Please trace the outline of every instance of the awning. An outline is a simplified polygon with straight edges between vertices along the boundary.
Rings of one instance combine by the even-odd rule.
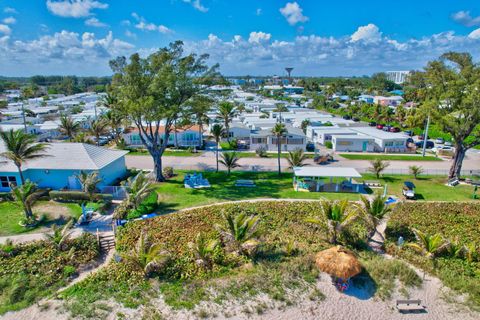
[[[358,178],[362,177],[355,168],[341,167],[310,167],[306,166],[304,167],[294,167],[293,170],[295,176],[300,177],[337,177],[354,178]]]

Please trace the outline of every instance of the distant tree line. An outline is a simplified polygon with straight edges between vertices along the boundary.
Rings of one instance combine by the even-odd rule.
[[[104,92],[106,87],[111,81],[111,77],[88,77],[66,76],[48,76],[36,75],[36,76],[20,78],[0,78],[0,92],[10,89],[19,89],[26,86],[31,86],[41,88],[43,93],[54,94],[62,94],[69,95],[87,91]]]

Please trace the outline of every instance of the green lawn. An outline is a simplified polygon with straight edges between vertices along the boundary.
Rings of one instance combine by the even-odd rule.
[[[342,153],[338,155],[346,159],[353,160],[373,160],[378,159],[390,161],[442,161],[442,159],[432,156],[428,156],[422,157],[419,155],[385,155],[363,154],[354,154]]]
[[[201,155],[201,152],[194,153],[187,150],[177,150],[179,151],[173,150],[166,150],[163,154],[163,156],[170,156],[189,157],[195,157]],[[138,151],[131,151],[127,154],[129,155],[136,156],[150,156],[150,152],[149,154],[148,151],[136,150]]]
[[[39,201],[34,208],[34,212],[39,218],[45,215],[45,220],[40,224],[34,228],[24,228],[17,223],[24,217],[23,211],[12,202],[0,202],[0,236],[6,236],[32,232],[37,232],[41,230],[44,230],[54,224],[63,224],[71,217],[78,218],[81,214],[81,208],[78,204],[70,203],[66,204],[49,201]]]
[[[159,212],[163,213],[185,208],[220,202],[258,198],[276,198],[319,199],[321,198],[359,200],[359,194],[333,193],[297,192],[292,188],[292,173],[283,173],[281,178],[275,172],[263,172],[259,173],[249,172],[232,172],[230,176],[223,172],[208,172],[203,174],[213,187],[206,189],[185,189],[183,183],[184,171],[175,171],[179,174],[167,182],[158,184],[159,198],[161,202]],[[403,175],[391,175],[379,179],[383,185],[387,184],[388,194],[400,197],[404,180],[412,180],[417,187],[418,200],[454,201],[470,201],[473,190],[472,186],[461,185],[453,188],[444,185],[446,178],[436,177],[424,177],[413,181],[411,176]],[[255,188],[235,187],[236,179],[247,179],[254,180],[257,186]],[[377,180],[372,174],[364,174],[363,180]],[[383,191],[383,188],[371,190]]]

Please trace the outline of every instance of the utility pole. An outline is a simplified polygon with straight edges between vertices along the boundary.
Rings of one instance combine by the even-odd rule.
[[[429,113],[427,120],[427,122],[424,134],[423,149],[422,153],[422,157],[425,157],[426,150],[428,137],[428,133],[430,121],[430,115]]]

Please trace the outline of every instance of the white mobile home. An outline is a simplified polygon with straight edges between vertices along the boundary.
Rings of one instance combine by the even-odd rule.
[[[364,135],[338,135],[336,134],[332,136],[332,147],[334,151],[341,152],[371,152],[375,151],[375,139]]]
[[[291,127],[287,127],[288,132],[285,137],[281,138],[281,145],[282,151],[293,151],[299,149],[306,150],[306,145],[307,141],[306,137],[301,129]],[[277,151],[277,137],[272,134],[271,129],[261,130],[250,135],[250,149],[255,150],[261,147],[265,147],[269,151]]]

